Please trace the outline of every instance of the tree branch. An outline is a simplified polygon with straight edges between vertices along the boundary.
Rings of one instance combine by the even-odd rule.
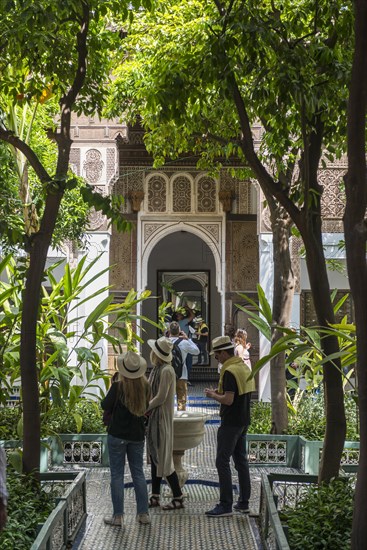
[[[82,1],[82,12],[80,30],[77,35],[77,40],[78,64],[74,80],[68,91],[60,101],[61,111],[60,132],[54,135],[59,147],[59,153],[56,172],[56,176],[62,176],[67,172],[69,159],[69,154],[72,141],[70,135],[71,117],[72,107],[85,82],[87,67],[87,58],[88,54],[87,41],[90,17],[89,6],[87,2]]]
[[[8,143],[23,153],[34,170],[42,183],[46,183],[52,179],[46,170],[36,154],[31,147],[12,132],[0,126],[0,139]]]
[[[194,132],[192,135],[197,138],[211,140],[219,143],[223,145],[228,145],[228,143],[232,143],[237,145],[240,146],[241,144],[241,140],[239,139],[231,139],[229,138],[227,139],[220,136],[212,133],[210,132],[205,132],[204,134],[199,132]]]

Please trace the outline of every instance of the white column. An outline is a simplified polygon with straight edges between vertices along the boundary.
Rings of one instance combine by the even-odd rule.
[[[109,253],[110,241],[110,234],[107,232],[99,232],[97,233],[91,233],[88,250],[79,252],[79,260],[87,253],[87,258],[85,267],[98,256],[100,256],[98,261],[93,265],[87,275],[89,281],[103,270],[107,269],[104,274],[89,284],[79,297],[78,302],[80,302],[88,296],[91,296],[100,289],[109,286],[109,273],[110,257]],[[83,333],[84,321],[92,311],[94,311],[101,302],[109,295],[108,289],[77,307],[73,312],[73,316],[82,318],[77,323],[76,329],[78,334]],[[101,365],[101,370],[107,370],[108,366],[108,344],[106,340],[101,340],[98,345],[98,353],[100,357]],[[89,343],[81,340],[77,345],[89,347]],[[95,388],[91,388],[89,392],[97,395],[99,391]],[[105,389],[101,381],[100,386]]]
[[[273,296],[273,277],[274,273],[273,266],[273,238],[272,234],[265,233],[259,235],[259,283],[263,289],[269,303],[272,304]],[[270,376],[270,363],[267,363],[261,370],[259,374],[259,400],[266,401],[270,401],[271,397]],[[259,337],[259,356],[260,358],[269,353],[270,349],[270,343],[260,332]]]

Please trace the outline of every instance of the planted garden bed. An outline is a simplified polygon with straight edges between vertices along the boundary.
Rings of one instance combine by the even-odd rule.
[[[262,474],[260,502],[260,526],[262,539],[266,550],[300,550],[313,549],[335,550],[346,550],[350,548],[350,538],[352,522],[353,506],[354,480],[345,476],[331,481],[331,483],[318,486],[317,476],[298,474],[274,474]]]

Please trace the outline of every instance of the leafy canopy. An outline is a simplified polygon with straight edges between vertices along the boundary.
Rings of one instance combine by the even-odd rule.
[[[154,13],[140,13],[131,26],[123,53],[125,62],[115,68],[114,95],[107,112],[117,115],[122,112],[131,120],[141,117],[143,125],[150,132],[146,137],[147,146],[156,154],[158,163],[187,151],[200,152],[208,162],[219,154],[225,159],[234,155],[242,159],[240,119],[233,100],[234,83],[238,87],[252,127],[262,124],[264,131],[256,144],[261,158],[277,178],[285,170],[294,167],[315,128],[315,118],[323,125],[324,148],[329,155],[340,154],[344,151],[345,115],[353,36],[351,3],[347,1],[317,2],[311,0],[250,2],[233,1],[225,2],[193,0],[183,3],[173,0],[158,3]],[[303,198],[298,190],[298,200]]]

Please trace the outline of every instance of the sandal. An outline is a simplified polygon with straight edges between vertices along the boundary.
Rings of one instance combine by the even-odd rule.
[[[158,495],[152,495],[149,499],[149,508],[161,507],[160,506],[160,496]]]
[[[164,510],[168,511],[182,509],[184,508],[183,497],[172,498],[172,502],[166,505],[162,506],[162,510]]]

